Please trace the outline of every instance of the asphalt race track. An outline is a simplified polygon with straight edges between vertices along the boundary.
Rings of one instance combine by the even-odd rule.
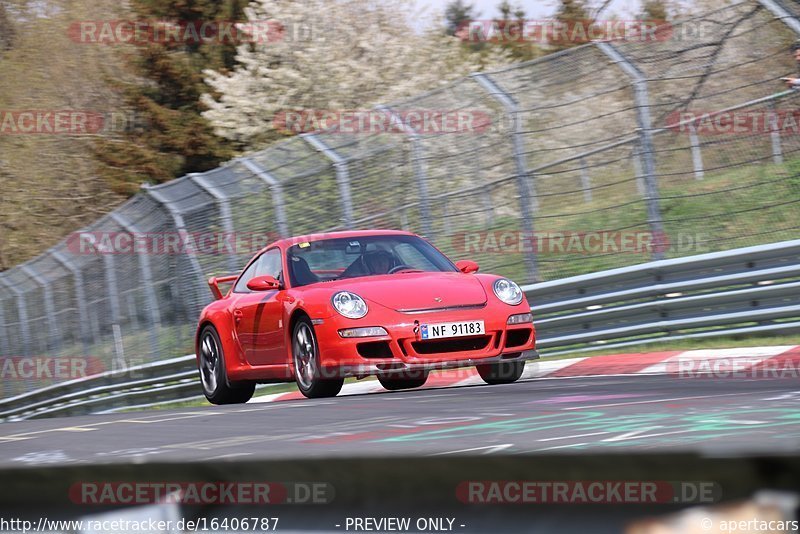
[[[0,425],[0,467],[23,466],[205,461],[252,461],[265,459],[402,456],[571,454],[668,451],[697,453],[707,456],[795,454],[800,448],[800,383],[797,378],[775,379],[708,379],[634,375],[532,379],[501,386],[480,385],[369,394],[323,399],[143,412],[13,422]]]

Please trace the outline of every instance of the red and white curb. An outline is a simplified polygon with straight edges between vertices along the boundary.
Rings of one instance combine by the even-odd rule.
[[[543,359],[527,363],[522,379],[636,375],[672,375],[678,378],[800,378],[800,346],[781,346],[737,348],[729,349],[708,349],[610,355],[554,360]],[[483,384],[474,367],[432,372],[423,389]],[[376,379],[345,384],[339,396],[358,395],[385,391]],[[255,397],[249,402],[254,403],[304,399],[300,392],[288,392]]]

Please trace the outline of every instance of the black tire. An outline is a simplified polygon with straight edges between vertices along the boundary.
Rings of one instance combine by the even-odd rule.
[[[378,380],[385,389],[392,391],[417,388],[423,386],[426,382],[428,378],[428,371],[409,371],[405,372],[378,375]]]
[[[198,347],[199,351],[198,368],[200,375],[202,389],[205,396],[210,403],[218,405],[231,404],[242,404],[250,400],[254,394],[255,382],[240,382],[232,384],[228,381],[225,368],[225,359],[218,333],[214,327],[209,325],[204,328],[200,335]]]
[[[319,363],[319,349],[312,323],[307,317],[302,317],[296,322],[292,335],[292,355],[295,380],[300,391],[306,398],[320,398],[336,396],[342,388],[345,378],[337,377],[330,378],[323,377]]]
[[[476,367],[479,374],[486,383],[491,385],[500,384],[509,384],[517,381],[521,376],[524,370],[525,361],[511,361],[492,364],[477,365]]]

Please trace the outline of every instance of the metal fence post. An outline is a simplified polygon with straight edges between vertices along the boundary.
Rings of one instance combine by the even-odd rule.
[[[335,150],[330,147],[314,134],[301,134],[301,137],[310,145],[316,149],[333,162],[339,187],[343,211],[343,221],[346,228],[352,229],[354,220],[349,169],[347,159],[338,154]]]
[[[158,328],[161,324],[161,320],[158,302],[155,294],[149,257],[147,251],[139,251],[138,256],[139,269],[145,297],[150,318],[151,334],[151,349],[154,355],[158,355]],[[133,235],[140,231],[135,224],[123,216],[116,212],[111,212],[110,216],[115,222],[127,232]]]
[[[781,139],[778,123],[778,118],[775,112],[775,105],[774,101],[770,101],[768,105],[770,111],[769,118],[770,138],[771,138],[773,162],[779,164],[783,163]]]
[[[44,307],[47,318],[49,337],[47,345],[49,350],[51,343],[55,346],[56,353],[61,349],[61,337],[57,321],[55,315],[55,307],[50,283],[40,275],[33,268],[28,265],[23,264],[19,268],[33,279],[42,289],[44,300]]]
[[[6,356],[10,355],[10,347],[8,341],[9,337],[7,333],[8,331],[6,322],[5,317],[5,306],[4,299],[0,299],[0,348],[1,354]]]
[[[121,315],[120,311],[119,286],[117,280],[117,274],[114,262],[113,254],[101,249],[93,235],[87,234],[87,239],[96,252],[101,256],[103,261],[106,285],[106,291],[108,296],[111,315],[111,325],[119,324]]]
[[[266,183],[271,192],[278,230],[280,237],[285,238],[290,236],[289,231],[288,222],[285,211],[285,206],[282,183],[274,177],[254,161],[250,158],[241,158],[239,161],[256,176]]]
[[[432,221],[429,200],[429,194],[427,172],[423,156],[423,149],[422,140],[419,134],[410,126],[403,121],[393,110],[386,106],[379,106],[375,108],[388,114],[391,125],[396,125],[407,135],[411,145],[411,162],[413,171],[417,181],[419,194],[421,225],[423,234],[429,237],[433,237]]]
[[[449,198],[445,197],[442,201],[442,213],[441,218],[443,225],[445,234],[452,239],[452,229],[451,216],[449,204]]]
[[[581,167],[580,172],[581,184],[583,192],[584,202],[589,203],[593,200],[591,185],[591,178],[589,175],[586,161],[583,157],[579,159]]]
[[[79,331],[80,338],[86,352],[88,352],[90,335],[91,330],[87,311],[82,272],[66,255],[51,249],[50,254],[55,260],[72,273],[73,278],[75,301],[75,305],[78,311]],[[91,342],[97,342],[93,338]]]
[[[697,180],[703,180],[704,176],[704,168],[701,147],[695,126],[692,124],[688,124],[690,144],[695,178]]]
[[[169,213],[172,218],[181,240],[184,250],[186,249],[186,241],[188,236],[188,232],[182,214],[160,192],[146,184],[141,187],[146,194],[163,207]],[[196,281],[193,285],[198,303],[203,301],[200,291],[205,279],[203,271],[195,254],[187,254],[190,266],[196,277]]]
[[[656,172],[647,86],[647,80],[641,71],[618,51],[614,46],[606,42],[594,41],[595,46],[604,54],[621,68],[632,80],[637,114],[638,132],[640,140],[646,203],[650,231],[656,239],[664,239],[663,223],[660,208],[660,197]],[[654,247],[652,254],[652,260],[659,260],[664,258],[663,247]]]
[[[114,259],[111,254],[103,254],[103,260],[109,301],[111,314],[111,321],[112,325],[120,323],[121,317],[119,293],[119,285],[117,279],[117,274]]]
[[[515,165],[523,232],[534,238],[534,217],[533,212],[536,206],[535,180],[533,175],[529,175],[525,161],[522,118],[517,103],[510,94],[500,88],[488,74],[482,73],[474,73],[469,75],[493,98],[500,103],[513,119],[513,129],[511,134],[513,154]],[[530,281],[539,281],[538,264],[537,259],[534,253],[524,255],[528,277]]]
[[[25,353],[30,349],[31,343],[30,331],[28,321],[27,309],[23,292],[19,288],[8,282],[0,275],[0,284],[6,287],[9,291],[15,295],[18,315],[20,326],[20,331],[24,349],[22,352]]]
[[[222,227],[225,234],[236,241],[234,234],[233,224],[229,199],[215,188],[203,174],[197,173],[191,173],[187,176],[200,187],[215,199],[220,211]],[[239,262],[234,249],[228,255],[228,270],[233,273],[237,268]]]
[[[492,190],[488,188],[487,189],[484,194],[479,196],[483,205],[486,219],[486,225],[491,226],[494,222],[494,209],[492,197]],[[483,169],[479,164],[471,165],[471,171],[476,184],[484,183],[486,180]],[[479,136],[477,135],[470,136],[472,149],[475,154],[480,154],[482,148],[479,142]]]
[[[797,34],[800,35],[800,21],[782,6],[780,3],[773,0],[756,0],[783,23],[785,24]]]
[[[631,150],[631,158],[634,169],[635,183],[637,191],[640,195],[644,197],[645,191],[643,176],[644,173],[640,154],[640,150],[636,143]]]

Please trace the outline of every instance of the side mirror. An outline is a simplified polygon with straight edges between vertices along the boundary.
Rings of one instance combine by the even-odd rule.
[[[277,279],[269,275],[264,275],[262,276],[258,276],[251,279],[247,282],[247,288],[253,291],[263,291],[280,289],[281,284]]]
[[[466,274],[477,272],[479,270],[479,266],[476,262],[469,260],[460,260],[455,264],[458,269],[462,272]]]

